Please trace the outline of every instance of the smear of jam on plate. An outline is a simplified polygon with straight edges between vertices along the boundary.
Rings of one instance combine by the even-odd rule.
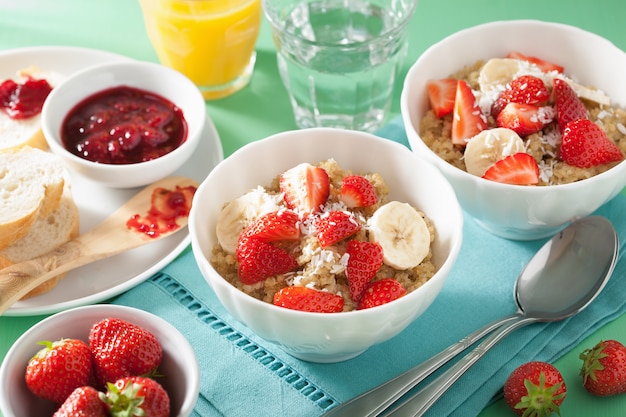
[[[196,190],[196,186],[181,187],[177,186],[174,190],[170,190],[163,188],[156,188],[153,192],[151,199],[151,206],[147,214],[143,216],[135,214],[128,220],[126,224],[129,229],[133,229],[150,237],[155,238],[160,236],[161,234],[173,231],[180,227],[177,222],[180,218],[189,216],[192,200]]]
[[[47,97],[52,89],[51,85],[44,79],[35,79],[31,77],[27,77],[23,83],[19,83],[13,80],[8,79],[0,83],[0,108],[10,117],[17,120],[30,118],[39,114]]]
[[[89,96],[72,108],[62,123],[61,138],[64,147],[77,156],[94,162],[106,164],[129,164],[143,162],[158,158],[178,148],[187,138],[187,124],[181,109],[167,99],[157,94],[130,86],[119,86],[104,90]]]

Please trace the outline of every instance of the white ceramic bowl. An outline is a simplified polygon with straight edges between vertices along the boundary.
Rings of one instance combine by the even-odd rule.
[[[24,376],[27,363],[32,356],[43,347],[38,342],[48,340],[53,341],[62,338],[77,338],[87,341],[90,329],[97,321],[110,317],[120,318],[145,328],[155,334],[162,346],[164,355],[159,370],[163,377],[159,381],[167,391],[171,401],[171,416],[185,417],[191,414],[199,393],[200,376],[198,363],[191,345],[179,331],[166,321],[146,311],[124,306],[103,304],[75,308],[50,316],[32,327],[15,342],[7,354],[0,368],[0,410],[4,417],[15,417],[52,415],[56,409],[52,403],[38,398],[29,391],[25,383]]]
[[[190,215],[189,226],[194,256],[203,275],[229,313],[261,337],[280,346],[291,355],[304,360],[318,362],[337,362],[356,356],[375,344],[388,340],[403,330],[428,308],[440,291],[457,257],[462,241],[462,212],[450,185],[438,171],[402,145],[361,132],[324,128],[315,128],[281,133],[247,145],[237,151],[217,166],[197,190]],[[393,302],[371,309],[331,314],[302,312],[279,307],[258,300],[237,289],[219,275],[208,260],[212,249],[217,241],[215,230],[217,217],[223,205],[259,185],[268,186],[274,178],[282,172],[302,162],[316,163],[333,157],[342,167],[358,172],[379,172],[390,187],[390,198],[410,203],[422,210],[433,222],[438,234],[433,249],[433,259],[439,271],[422,287]]]
[[[92,180],[112,188],[130,188],[146,185],[169,175],[183,165],[193,153],[199,143],[206,118],[206,108],[204,100],[199,90],[187,77],[176,71],[158,64],[131,60],[127,61],[101,64],[87,68],[71,75],[52,90],[45,102],[42,111],[42,130],[51,150],[65,161],[70,168]],[[61,126],[68,112],[84,99],[96,93],[117,86],[129,86],[152,92],[168,100],[181,109],[188,126],[187,139],[175,150],[158,158],[145,162],[119,165],[92,162],[72,154],[63,146],[60,136]]]
[[[571,26],[538,21],[522,20],[487,23],[458,32],[429,47],[411,67],[405,80],[401,98],[401,109],[409,143],[414,152],[433,163],[450,181],[464,210],[486,229],[502,237],[520,240],[538,239],[552,235],[571,221],[588,215],[619,193],[626,184],[626,161],[604,173],[583,181],[564,185],[540,187],[526,187],[502,184],[480,178],[452,166],[439,157],[424,144],[419,135],[420,121],[429,108],[425,81],[432,78],[443,78],[479,60],[505,56],[509,51],[518,51],[531,56],[536,56],[564,66],[566,74],[584,84],[598,88],[610,95],[613,105],[626,108],[626,54],[604,38]]]

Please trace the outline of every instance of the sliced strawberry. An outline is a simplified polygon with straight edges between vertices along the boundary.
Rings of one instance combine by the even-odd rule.
[[[349,283],[350,292],[352,300],[357,301],[360,299],[365,288],[381,267],[383,263],[383,249],[378,243],[363,241],[351,240],[347,243],[346,252],[349,256],[346,268],[346,276]]]
[[[264,280],[273,276],[286,273],[294,269],[298,266],[296,259],[286,250],[262,239],[251,237],[246,237],[242,235],[239,240],[236,255],[237,260],[239,264],[238,272],[239,278],[243,284],[250,285]]]
[[[300,220],[298,214],[291,210],[278,210],[280,211],[271,212],[261,216],[256,220],[241,233],[248,237],[254,237],[268,241],[293,240],[299,239],[300,235],[300,230],[299,226]]]
[[[506,89],[502,93],[494,102],[491,109],[492,114],[495,118],[503,108],[509,103],[529,104],[541,106],[547,103],[550,97],[550,93],[545,84],[540,78],[530,75],[523,75],[513,80],[508,84]]]
[[[553,121],[554,117],[554,109],[549,106],[539,106],[527,104],[512,103],[508,103],[497,116],[496,122],[499,127],[511,129],[521,136],[526,136],[539,131],[545,126]]]
[[[284,199],[289,208],[307,213],[319,212],[321,206],[325,204],[328,198],[330,190],[330,184],[328,174],[323,168],[314,166],[307,163],[302,163],[284,172],[280,177],[279,183],[281,192],[284,193]]]
[[[556,77],[553,82],[553,90],[557,115],[557,121],[560,132],[562,133],[566,125],[571,121],[582,119],[588,119],[588,113],[587,109],[576,93],[566,81]]]
[[[446,79],[434,79],[428,80],[426,84],[431,108],[437,117],[442,117],[452,112],[454,107],[457,85],[458,80],[448,78]]]
[[[536,65],[544,72],[556,71],[563,74],[564,67],[534,56],[528,56],[516,51],[512,51],[505,57],[526,61]]]
[[[365,309],[374,307],[388,303],[397,299],[405,295],[406,291],[402,285],[396,280],[392,278],[385,278],[374,282],[373,282],[367,286],[358,304],[358,309]]]
[[[531,155],[522,152],[508,156],[497,162],[488,169],[482,177],[486,179],[503,183],[519,185],[531,185],[538,184],[539,180],[539,168],[537,163]]]
[[[365,177],[358,175],[353,175],[344,177],[342,184],[339,197],[344,204],[349,208],[362,207],[370,206],[376,204],[378,200],[374,186]]]
[[[351,213],[338,210],[326,213],[319,218],[316,225],[316,235],[322,247],[326,247],[338,242],[352,235],[361,229],[361,225]]]
[[[579,119],[568,123],[564,128],[560,152],[560,158],[567,164],[582,168],[588,168],[594,166],[620,161],[624,159],[624,155],[618,146],[609,139],[606,134],[598,125],[587,119]]]
[[[468,140],[480,132],[488,127],[486,117],[483,115],[471,88],[465,81],[460,80],[457,84],[457,88],[455,96],[455,100],[452,123],[452,131],[451,136],[453,144],[465,146]]]
[[[282,307],[297,310],[310,312],[329,313],[342,312],[344,303],[343,297],[339,295],[324,291],[321,291],[306,287],[285,287],[275,294],[273,304]]]

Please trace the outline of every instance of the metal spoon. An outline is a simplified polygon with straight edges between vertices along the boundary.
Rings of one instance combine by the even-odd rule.
[[[328,411],[321,417],[356,416],[371,417],[379,415],[398,399],[451,359],[483,337],[497,329],[494,333],[473,351],[444,373],[424,389],[415,394],[390,413],[386,417],[420,416],[468,369],[493,346],[514,330],[534,322],[549,322],[561,320],[571,316],[583,309],[598,295],[611,275],[617,258],[618,246],[617,234],[609,220],[598,216],[591,216],[575,222],[548,241],[535,255],[521,272],[515,284],[514,293],[518,311],[512,315],[488,324],[419,365],[365,393]]]

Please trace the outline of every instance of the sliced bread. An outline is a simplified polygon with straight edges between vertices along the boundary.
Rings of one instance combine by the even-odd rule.
[[[29,146],[47,150],[47,143],[41,129],[41,113],[32,117],[23,119],[14,119],[10,117],[4,112],[0,110],[0,152],[15,150],[25,146]],[[64,78],[61,74],[50,72],[44,72],[36,67],[29,67],[19,72],[13,80],[17,82],[23,82],[26,77],[31,77],[37,79],[45,79],[53,87],[57,85]]]
[[[26,235],[35,221],[40,217],[44,217],[58,208],[64,188],[66,172],[65,168],[61,161],[51,153],[27,146],[12,152],[0,152],[0,251]]]
[[[50,212],[47,216],[39,217],[33,224],[26,235],[0,251],[0,269],[17,263],[26,261],[49,252],[79,235],[79,212],[72,195],[71,188],[68,181],[66,181],[58,208]],[[66,274],[61,274],[37,287],[27,294],[23,299],[48,292]]]

